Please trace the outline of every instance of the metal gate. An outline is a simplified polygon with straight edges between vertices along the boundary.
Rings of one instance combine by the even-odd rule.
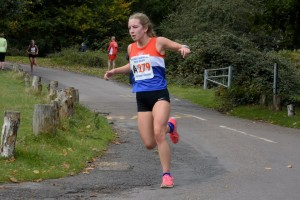
[[[218,85],[221,85],[228,88],[231,86],[232,74],[232,66],[230,66],[225,68],[211,69],[206,69],[204,72],[204,89],[207,89],[207,85],[208,81],[214,83]]]

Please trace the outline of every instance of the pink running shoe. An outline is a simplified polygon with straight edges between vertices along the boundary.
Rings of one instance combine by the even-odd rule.
[[[162,182],[160,187],[163,188],[172,188],[174,185],[174,178],[171,176],[167,174],[165,174],[162,178]]]
[[[174,129],[173,132],[170,132],[169,135],[172,142],[173,143],[175,144],[178,143],[179,139],[179,135],[177,131],[177,123],[175,119],[176,118],[171,117],[168,122],[172,123],[174,125]]]

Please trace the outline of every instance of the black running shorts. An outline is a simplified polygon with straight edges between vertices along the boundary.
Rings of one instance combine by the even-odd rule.
[[[164,89],[164,90],[153,91],[139,92],[136,93],[137,109],[138,112],[145,112],[152,111],[153,108],[156,102],[159,101],[164,100],[170,103],[170,99],[168,89]]]
[[[6,53],[2,53],[1,51],[0,56],[0,62],[4,62],[5,61],[5,57]]]

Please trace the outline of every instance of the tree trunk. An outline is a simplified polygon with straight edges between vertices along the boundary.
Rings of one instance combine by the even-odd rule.
[[[37,93],[41,93],[42,90],[41,77],[35,76],[33,76],[32,85],[33,91]]]
[[[260,97],[260,106],[265,107],[266,105],[266,95],[265,94],[261,94]]]
[[[55,123],[55,114],[53,106],[49,104],[36,104],[34,109],[33,118],[33,133],[36,135],[43,133],[45,133],[54,134],[56,130]]]
[[[18,129],[20,125],[20,112],[14,111],[6,111],[5,114],[4,118],[4,122],[2,130],[1,141],[1,156],[3,156],[7,158],[13,157],[14,156],[15,146],[17,135]]]
[[[273,106],[275,110],[275,111],[279,111],[282,110],[281,103],[281,99],[279,95],[273,95]]]

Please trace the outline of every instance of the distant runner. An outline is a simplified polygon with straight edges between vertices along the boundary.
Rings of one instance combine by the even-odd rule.
[[[31,40],[31,42],[27,49],[27,53],[29,57],[30,62],[31,72],[33,72],[33,65],[37,65],[36,62],[36,56],[37,56],[39,51],[37,45],[36,45],[34,40]]]

